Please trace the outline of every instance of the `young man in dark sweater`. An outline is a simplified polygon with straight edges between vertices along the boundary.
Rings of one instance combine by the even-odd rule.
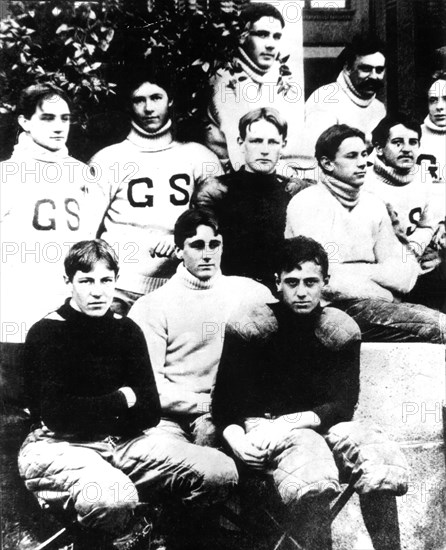
[[[116,254],[104,240],[80,241],[72,247],[65,260],[66,281],[73,295],[56,311],[51,313],[32,327],[26,339],[25,356],[28,373],[29,407],[35,423],[19,454],[19,469],[27,487],[38,499],[61,506],[75,516],[86,539],[86,548],[106,548],[133,549],[147,541],[150,524],[138,519],[142,506],[139,500],[154,502],[162,495],[171,493],[189,501],[200,493],[194,473],[181,472],[181,463],[173,456],[166,458],[166,446],[161,441],[155,450],[144,431],[158,424],[160,417],[160,403],[145,340],[141,330],[133,321],[110,311],[118,268]]]
[[[407,491],[406,463],[397,446],[393,444],[376,428],[363,422],[351,421],[359,392],[360,329],[352,319],[340,310],[320,307],[321,293],[329,278],[327,254],[319,243],[307,237],[295,237],[282,244],[277,264],[276,278],[280,302],[254,308],[243,317],[235,316],[235,323],[228,323],[212,404],[213,419],[223,432],[223,436],[244,471],[253,470],[271,476],[280,499],[295,518],[296,536],[305,547],[320,550],[329,544],[329,530],[321,528],[328,519],[327,505],[340,490],[339,479],[352,483],[359,495],[380,491],[400,495]],[[318,529],[315,529],[315,506],[317,506]]]
[[[225,253],[222,258],[222,270],[225,275],[238,275],[252,278],[264,284],[273,290],[274,286],[272,259],[279,243],[282,241],[285,228],[287,206],[292,196],[297,190],[297,182],[276,173],[276,169],[281,153],[287,142],[287,123],[276,109],[267,107],[250,111],[240,119],[238,144],[243,154],[244,164],[238,172],[218,177],[210,177],[197,187],[191,201],[191,205],[211,208],[216,213],[224,240]]]

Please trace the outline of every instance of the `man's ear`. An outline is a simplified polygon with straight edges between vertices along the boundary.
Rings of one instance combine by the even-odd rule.
[[[324,156],[322,156],[319,161],[319,163],[324,171],[329,172],[333,172],[334,168],[333,162],[328,157]]]
[[[381,145],[377,144],[374,145],[374,146],[376,153],[376,155],[382,159],[382,158],[384,155],[383,147]]]
[[[351,66],[349,66],[348,62],[345,62],[343,66],[343,71],[344,71],[349,75],[351,74],[352,70]]]
[[[280,292],[282,291],[282,284],[280,276],[276,273],[275,276],[275,280],[277,291]]]
[[[324,284],[325,286],[329,284],[330,279],[330,275],[327,275],[324,279]]]
[[[175,254],[178,260],[183,260],[183,249],[182,249],[177,246],[175,248]]]
[[[18,118],[18,123],[22,129],[26,132],[28,132],[29,124],[30,121],[23,115],[19,115]]]
[[[63,275],[64,281],[66,285],[70,285],[71,283],[71,282],[68,276],[67,275]]]
[[[244,141],[241,137],[242,136],[238,136],[237,138],[237,142],[240,147],[243,145]]]

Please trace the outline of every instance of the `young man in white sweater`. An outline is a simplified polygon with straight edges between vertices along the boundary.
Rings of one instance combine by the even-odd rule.
[[[202,208],[183,212],[176,222],[174,232],[176,253],[181,262],[175,275],[161,288],[139,299],[130,310],[129,315],[142,329],[146,339],[161,401],[162,417],[160,424],[146,433],[155,442],[163,442],[170,455],[180,458],[185,468],[195,470],[209,492],[209,499],[215,501],[224,497],[237,482],[237,470],[232,460],[215,448],[219,443],[209,412],[212,391],[222,350],[225,326],[232,312],[244,303],[275,301],[267,287],[248,278],[221,275],[220,266],[223,245],[217,221],[212,211]]]
[[[168,78],[146,66],[135,66],[130,74],[135,74],[126,83],[125,95],[130,99],[131,129],[125,140],[100,150],[90,161],[92,169],[98,177],[101,190],[103,219],[97,235],[115,247],[120,256],[121,270],[118,281],[114,309],[124,315],[137,298],[161,286],[174,274],[177,264],[174,254],[173,227],[176,219],[187,208],[196,183],[209,175],[219,175],[223,172],[218,158],[204,146],[194,142],[182,143],[175,141],[172,131],[173,84]]]
[[[361,189],[364,182],[367,160],[365,137],[360,130],[344,125],[335,125],[323,132],[316,144],[316,154],[321,170],[320,181],[315,185],[302,191],[293,197],[288,207],[286,237],[290,238],[301,234],[315,239],[325,247],[329,255],[331,279],[324,292],[324,298],[334,306],[342,309],[352,316],[361,328],[363,341],[397,341],[446,343],[446,319],[444,315],[423,306],[399,303],[402,297],[412,289],[420,272],[418,261],[409,248],[400,242],[395,234],[384,202],[378,197]]]
[[[288,140],[283,152],[284,157],[295,157],[298,153],[302,120],[298,117],[303,110],[303,99],[302,92],[289,70],[280,64],[279,57],[279,50],[285,22],[280,11],[269,3],[258,2],[246,5],[240,15],[242,32],[238,54],[233,63],[235,70],[220,69],[211,81],[212,93],[207,112],[205,141],[208,147],[216,153],[227,170],[239,170],[245,161],[238,145],[238,122],[247,112],[264,107],[271,107],[277,110],[288,123]]]
[[[336,81],[325,85],[315,90],[305,102],[305,151],[309,156],[313,156],[315,144],[318,138],[324,130],[335,124],[345,124],[363,130],[369,145],[371,140],[371,133],[377,124],[386,114],[385,105],[375,96],[382,87],[385,74],[385,48],[383,43],[374,36],[362,35],[356,35],[341,53],[339,58],[343,67]]]

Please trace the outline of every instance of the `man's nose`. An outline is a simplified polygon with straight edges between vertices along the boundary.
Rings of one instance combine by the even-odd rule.
[[[149,100],[148,99],[145,103],[145,111],[148,112],[152,112],[153,110],[153,102]]]

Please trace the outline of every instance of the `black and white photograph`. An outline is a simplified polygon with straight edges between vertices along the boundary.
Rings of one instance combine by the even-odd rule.
[[[446,1],[437,0],[0,0],[0,548],[7,550],[446,550]]]

